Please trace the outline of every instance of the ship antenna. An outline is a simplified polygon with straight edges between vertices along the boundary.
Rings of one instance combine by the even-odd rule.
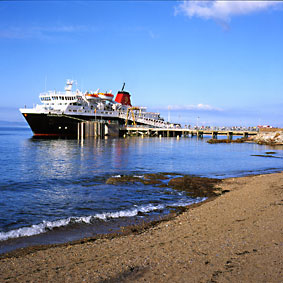
[[[121,91],[123,91],[125,86],[125,82],[124,81],[123,86]]]

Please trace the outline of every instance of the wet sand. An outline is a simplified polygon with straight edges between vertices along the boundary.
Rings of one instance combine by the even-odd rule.
[[[199,206],[193,206],[183,213],[168,221],[164,221],[144,231],[109,239],[98,239],[81,243],[45,247],[41,249],[27,249],[4,256],[0,259],[0,282],[282,282],[283,274],[283,172],[274,174],[225,179],[219,185],[226,193]]]

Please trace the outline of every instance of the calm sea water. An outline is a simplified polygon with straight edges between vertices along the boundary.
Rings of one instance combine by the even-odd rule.
[[[206,138],[198,140],[194,138],[145,138],[109,139],[105,140],[95,139],[88,139],[83,141],[63,139],[33,139],[31,131],[27,128],[15,128],[1,127],[0,133],[0,253],[28,245],[64,242],[114,230],[120,226],[141,221],[147,217],[154,217],[169,211],[168,207],[186,205],[203,199],[191,199],[184,193],[165,188],[146,186],[140,184],[106,185],[106,181],[110,176],[131,175],[142,176],[147,173],[169,172],[219,178],[252,174],[274,172],[283,170],[283,155],[282,148],[273,148],[251,144],[217,144],[213,145],[206,143]],[[265,158],[251,155],[261,155],[268,151],[274,151],[272,155],[280,158]],[[142,217],[139,212],[144,212]]]

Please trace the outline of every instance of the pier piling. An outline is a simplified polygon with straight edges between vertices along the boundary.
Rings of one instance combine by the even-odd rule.
[[[119,135],[119,124],[117,123],[107,123],[103,121],[86,121],[78,123],[77,137],[78,139],[82,139],[90,137],[99,138],[104,138],[109,136],[112,137],[118,137]]]

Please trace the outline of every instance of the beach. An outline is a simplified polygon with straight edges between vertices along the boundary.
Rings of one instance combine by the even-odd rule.
[[[282,234],[283,230],[283,172],[270,174],[224,179],[219,185],[224,193],[217,197],[207,201],[200,205],[194,205],[188,208],[182,213],[167,221],[163,221],[146,229],[132,229],[131,233],[114,237],[90,239],[79,242],[66,244],[24,249],[0,256],[0,282],[170,282],[282,282],[283,252]]]

